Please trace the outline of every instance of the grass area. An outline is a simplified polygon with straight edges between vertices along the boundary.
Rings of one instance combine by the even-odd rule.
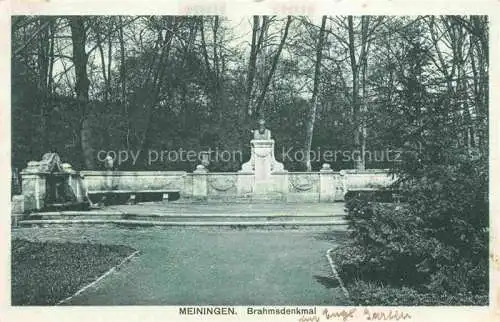
[[[11,275],[12,305],[53,305],[73,294],[78,290],[96,279],[129,255],[135,250],[127,246],[81,243],[33,242],[21,239],[12,240]]]
[[[90,239],[103,244],[125,244],[142,251],[140,257],[128,264],[117,274],[112,274],[96,287],[92,287],[66,304],[73,306],[163,305],[345,305],[345,300],[339,288],[330,288],[331,270],[325,255],[326,251],[333,243],[318,236],[325,229],[277,230],[248,229],[240,231],[203,227],[156,229],[146,228],[124,229],[116,227],[107,227],[87,226],[83,227],[71,227],[21,228],[14,233],[15,237],[29,236],[36,232],[38,240],[53,240],[54,236],[61,237],[66,241],[79,242],[83,239]]]

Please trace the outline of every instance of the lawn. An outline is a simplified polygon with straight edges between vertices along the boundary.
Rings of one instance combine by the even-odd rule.
[[[88,240],[101,244],[124,244],[140,250],[141,256],[128,263],[116,274],[112,274],[100,282],[97,287],[92,287],[64,304],[82,306],[153,305],[345,305],[346,301],[340,289],[331,283],[332,272],[325,254],[328,249],[336,245],[334,240],[328,239],[322,234],[327,228],[301,228],[292,230],[278,229],[248,229],[239,231],[217,227],[174,227],[158,229],[141,227],[132,229],[92,226],[72,227],[21,228],[14,231],[14,237],[30,239],[35,233],[38,240],[53,241],[55,239],[76,242]]]
[[[12,305],[54,305],[93,281],[134,252],[130,247],[118,245],[106,245],[86,243],[65,243],[43,242],[33,242],[21,239],[14,239],[12,243],[11,274]]]

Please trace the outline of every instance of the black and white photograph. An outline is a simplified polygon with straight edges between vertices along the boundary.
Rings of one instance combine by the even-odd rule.
[[[295,321],[346,321],[355,314],[366,319],[402,320],[412,318],[402,310],[376,314],[376,307],[484,307],[490,305],[490,230],[489,16],[481,15],[260,15],[242,12],[241,16],[223,15],[11,15],[11,64],[10,305],[15,306],[178,306],[179,319],[184,315],[243,315],[264,318],[285,314]]]

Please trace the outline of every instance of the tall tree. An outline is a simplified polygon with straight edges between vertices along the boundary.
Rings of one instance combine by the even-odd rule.
[[[310,154],[316,116],[317,108],[319,104],[318,95],[320,84],[320,77],[322,56],[325,39],[325,29],[327,17],[323,15],[317,43],[316,48],[316,56],[314,72],[313,88],[307,122],[306,128],[305,151],[305,164],[307,171],[312,171],[311,164]]]
[[[211,16],[195,17],[147,16],[125,17],[29,17],[12,18],[13,86],[13,130],[16,134],[13,157],[19,165],[39,156],[43,149],[56,147],[76,165],[85,159],[85,168],[95,167],[94,149],[101,143],[110,148],[140,149],[174,147],[184,143],[196,149],[215,143],[220,147],[247,151],[247,132],[240,130],[250,124],[249,119],[264,113],[273,128],[279,145],[302,147],[305,151],[315,146],[365,151],[366,147],[399,147],[408,138],[430,139],[440,136],[474,152],[478,147],[487,155],[488,85],[488,22],[486,17],[477,16],[391,17],[327,17],[324,29],[305,18],[257,16],[237,21]],[[358,162],[355,167],[386,167],[390,164]],[[236,161],[229,166],[221,162],[212,169],[237,169],[239,165]],[[288,161],[288,169],[304,169],[304,162]],[[337,160],[335,168],[351,167],[352,163]],[[187,165],[173,162],[163,167],[181,169]],[[249,46],[243,46],[247,33]],[[75,149],[85,156],[76,157]],[[438,128],[433,122],[444,123]],[[29,97],[23,93],[38,93]]]
[[[259,16],[253,16],[252,33],[252,38],[247,76],[246,105],[247,114],[250,116],[255,113],[256,106],[254,94],[255,96],[255,81],[258,67],[257,66],[258,57],[263,55],[262,50],[263,45],[264,47],[265,36],[269,27],[270,21],[269,16],[263,16],[261,21]]]
[[[75,69],[75,89],[78,109],[80,112],[80,144],[82,151],[84,163],[87,169],[95,169],[95,156],[94,149],[92,146],[92,130],[87,116],[90,108],[89,103],[89,89],[90,83],[87,72],[88,55],[85,48],[87,39],[87,28],[85,24],[87,18],[80,16],[72,16],[68,18],[71,30],[71,35],[73,50],[73,62]]]
[[[280,59],[281,53],[285,44],[288,34],[290,25],[292,21],[292,17],[288,15],[287,19],[280,42],[276,51],[273,58],[271,68],[265,79],[260,95],[258,97],[255,108],[256,114],[260,114],[265,97],[271,81],[274,75],[277,66]]]

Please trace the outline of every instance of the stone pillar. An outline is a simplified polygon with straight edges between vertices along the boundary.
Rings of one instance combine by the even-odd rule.
[[[288,172],[284,171],[284,172],[277,174],[273,174],[272,176],[274,183],[274,187],[275,191],[285,196],[288,194],[289,190],[289,176]]]
[[[274,155],[274,140],[251,140],[252,148],[252,155],[254,162],[254,169],[255,181],[254,192],[257,194],[265,194],[273,191],[273,182],[271,177],[271,173],[280,172],[285,172],[283,164],[275,160]]]
[[[320,199],[319,197],[320,202],[331,202],[335,201],[336,190],[336,185],[335,174],[331,168],[330,164],[325,163],[320,170],[319,182],[320,186]]]
[[[83,177],[76,171],[70,175],[70,185],[76,197],[78,203],[79,202],[84,202],[85,200],[85,192],[83,188]]]
[[[192,175],[193,179],[192,191],[193,191],[192,195],[193,199],[206,200],[208,196],[207,176],[208,172],[206,168],[202,165],[198,165]]]
[[[13,195],[11,201],[11,214],[23,214],[25,210],[24,209],[24,196],[22,195]]]
[[[68,184],[71,188],[74,194],[75,194],[76,200],[78,202],[83,202],[85,199],[84,192],[82,188],[82,177],[79,172],[73,170],[71,165],[67,163],[63,163],[62,166],[62,171],[69,174],[68,175]]]
[[[243,164],[240,173],[253,174],[252,182],[249,178],[242,178],[238,184],[240,191],[247,190],[251,190],[253,197],[257,195],[264,196],[269,195],[269,193],[276,193],[283,189],[281,180],[277,180],[272,174],[288,172],[284,168],[283,164],[277,161],[274,156],[274,140],[259,140],[255,139],[251,141],[251,156],[249,161]],[[252,189],[244,188],[251,182],[252,184]]]
[[[105,173],[105,181],[104,186],[105,184],[105,189],[103,190],[115,190],[114,187],[114,172],[111,170],[106,170]]]
[[[243,164],[242,165],[242,170],[238,171],[237,184],[237,193],[239,197],[248,197],[254,193],[255,181],[254,171],[255,167],[254,148],[252,143],[251,148],[250,160]]]
[[[238,173],[237,180],[237,195],[240,197],[247,197],[251,194],[253,193],[254,182],[254,178],[253,173],[245,172],[241,171]]]
[[[41,172],[39,171],[40,165],[40,161],[28,161],[28,167],[21,172],[22,180],[22,191],[24,198],[24,208],[23,206],[25,212],[41,210],[45,206],[46,188],[46,177],[47,173]]]
[[[255,192],[259,194],[263,194],[268,192],[268,189],[271,184],[270,178],[271,174],[271,150],[273,147],[273,141],[269,140],[253,140],[252,144],[254,148],[255,164]]]

